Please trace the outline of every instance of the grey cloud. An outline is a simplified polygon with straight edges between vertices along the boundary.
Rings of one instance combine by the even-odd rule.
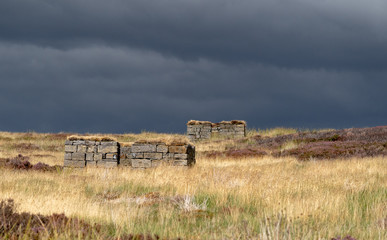
[[[20,131],[30,130],[43,131],[112,132],[137,132],[143,130],[151,130],[165,132],[183,132],[185,128],[184,123],[190,119],[201,119],[215,121],[230,119],[246,119],[251,127],[271,127],[277,125],[299,127],[345,127],[383,124],[387,112],[384,106],[387,72],[366,72],[317,69],[305,69],[283,68],[277,66],[258,63],[242,64],[234,64],[206,59],[188,61],[154,52],[128,48],[98,45],[68,49],[64,50],[27,44],[13,44],[0,42],[0,109],[2,113],[0,117],[1,129]]]
[[[179,0],[159,1],[140,0],[124,1],[120,0],[108,1],[97,0],[91,1],[49,1],[37,0],[19,1],[5,0],[0,2],[0,38],[4,41],[12,41],[24,42],[64,49],[95,44],[152,50],[170,56],[189,61],[208,59],[218,62],[238,64],[251,63],[259,63],[289,68],[324,68],[340,70],[354,70],[358,69],[381,70],[386,68],[387,47],[385,43],[387,39],[387,4],[381,0],[374,0],[365,2],[341,1],[312,1],[308,0],[288,1],[281,0],[241,1],[228,0],[202,1],[183,1]]]

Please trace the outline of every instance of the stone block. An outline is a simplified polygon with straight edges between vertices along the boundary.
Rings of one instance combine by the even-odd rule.
[[[85,161],[79,161],[65,160],[64,163],[64,167],[69,167],[80,168],[84,168],[86,165]]]
[[[100,145],[98,147],[98,153],[117,153],[118,151],[118,146],[101,145]]]
[[[144,158],[144,153],[131,153],[130,156],[131,154],[131,158]]]
[[[90,145],[92,146],[87,146],[87,152],[90,153],[94,153],[96,150],[96,146],[94,145]]]
[[[87,146],[85,145],[77,145],[77,152],[84,152],[84,154],[87,150]]]
[[[76,141],[72,141],[72,145],[85,145],[85,141],[83,140],[74,140]]]
[[[131,147],[127,146],[123,147],[121,147],[120,150],[121,153],[129,154],[131,151]]]
[[[188,128],[187,130],[187,134],[194,134],[195,133],[195,129],[191,128]]]
[[[65,143],[65,145],[72,145],[72,141],[68,140],[66,140]]]
[[[168,152],[168,146],[164,145],[157,145],[157,152],[166,153]]]
[[[86,161],[94,161],[94,154],[92,153],[86,153]]]
[[[124,158],[126,159],[120,159],[120,165],[125,166],[131,166],[132,164],[131,163],[132,159]]]
[[[135,168],[147,168],[152,167],[152,160],[144,159],[132,159],[132,167]]]
[[[163,153],[144,153],[144,158],[148,159],[152,159],[153,161],[153,159],[157,160],[158,159],[162,159],[163,155]]]
[[[175,154],[174,157],[175,159],[182,160],[187,160],[188,158],[188,154]]]
[[[118,146],[118,142],[101,142],[101,145],[104,146]]]
[[[176,154],[172,153],[167,153],[165,154],[164,152],[163,157],[163,159],[168,160],[173,160],[174,159],[174,155]]]
[[[89,140],[85,141],[85,143],[88,147],[89,146],[95,145],[96,141],[92,141]]]
[[[156,150],[156,145],[150,144],[133,144],[131,150],[132,153],[147,152],[156,152],[157,148]]]
[[[77,148],[77,146],[71,145],[65,145],[65,152],[76,152]]]
[[[87,161],[86,164],[87,168],[88,166],[95,167],[97,166],[97,161]]]
[[[151,165],[153,167],[157,167],[161,165],[167,161],[159,160],[152,160]]]
[[[64,158],[66,160],[71,160],[72,158],[72,153],[65,153]]]
[[[85,155],[87,154],[80,152],[75,152],[77,153],[73,153],[72,156],[72,160],[77,161],[84,161],[85,159]]]
[[[100,153],[95,153],[94,156],[94,161],[101,161],[103,159],[103,155]]]
[[[110,153],[105,155],[107,156],[104,158],[109,159],[112,161],[117,161],[117,154],[112,154]]]
[[[185,160],[175,160],[174,162],[173,160],[173,165],[176,166],[188,166],[187,161]]]
[[[186,147],[184,146],[169,146],[169,152],[172,153],[186,153]]]

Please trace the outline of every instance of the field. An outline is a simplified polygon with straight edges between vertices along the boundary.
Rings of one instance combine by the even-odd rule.
[[[247,138],[239,141],[219,139],[196,144],[196,165],[190,168],[164,167],[144,170],[133,170],[128,168],[106,169],[96,168],[74,169],[17,167],[4,164],[0,166],[0,208],[0,238],[21,239],[66,239],[70,238],[91,239],[251,239],[387,239],[387,158],[384,154],[387,142],[369,145],[359,150],[352,137],[349,143],[337,143],[343,133],[326,136],[325,131],[321,131],[330,148],[343,156],[333,160],[331,152],[322,151],[315,141],[299,142],[296,129],[273,129],[263,131],[250,129]],[[0,162],[21,160],[36,164],[40,162],[51,165],[63,165],[64,141],[69,134],[14,133],[0,132]],[[123,142],[164,137],[171,135],[144,132],[140,134],[109,135]],[[305,148],[316,149],[320,155],[302,152]],[[342,146],[349,147],[347,152],[340,151]],[[260,142],[267,148],[256,148]],[[304,140],[311,136],[302,135]],[[320,152],[327,153],[326,159]],[[368,156],[362,153],[376,153]],[[271,142],[264,139],[275,139]]]

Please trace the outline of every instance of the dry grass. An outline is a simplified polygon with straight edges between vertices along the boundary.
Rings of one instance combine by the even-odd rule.
[[[187,125],[211,125],[212,123],[208,121],[201,121],[195,120],[191,120],[187,122]]]
[[[107,136],[86,136],[72,135],[67,138],[67,140],[74,141],[78,140],[91,141],[118,141],[116,140],[118,139]]]
[[[167,145],[172,145],[181,146],[190,144],[193,145],[188,139],[186,136],[169,136],[167,137],[159,137],[151,139],[140,139],[135,142],[138,143],[142,143],[147,144],[147,143],[151,144],[160,143],[164,143]]]
[[[292,158],[247,158],[238,160],[225,158],[207,159],[200,153],[209,149],[220,150],[237,143],[230,140],[214,142],[200,143],[195,147],[198,152],[196,166],[189,168],[163,167],[145,170],[136,170],[121,168],[109,170],[92,168],[80,170],[70,170],[59,173],[52,173],[0,170],[0,197],[5,198],[13,198],[18,205],[18,211],[47,214],[62,212],[69,216],[77,216],[92,223],[96,222],[112,227],[112,235],[123,233],[152,233],[169,238],[182,237],[190,239],[328,239],[339,235],[343,236],[350,235],[358,239],[387,239],[387,177],[386,158],[378,157],[372,158],[313,162],[300,162]],[[40,161],[50,164],[62,164],[65,137],[54,140],[54,135],[46,134],[0,133],[0,157],[11,157],[19,153],[30,156],[33,161]],[[119,141],[146,139],[155,139],[168,136],[151,133],[145,133],[138,135],[125,134],[113,136]],[[20,143],[37,145],[39,149],[23,150],[12,147]],[[41,154],[47,157],[36,157]]]

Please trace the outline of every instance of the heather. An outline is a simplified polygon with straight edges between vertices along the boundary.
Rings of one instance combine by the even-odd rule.
[[[330,144],[353,144],[362,140],[363,147],[368,148],[365,143],[382,143],[383,135],[376,131],[367,138],[327,131],[298,131],[284,129],[275,133],[260,131],[249,132],[248,137],[239,140],[219,139],[196,143],[197,161],[192,168],[180,168],[165,166],[153,169],[135,170],[128,168],[107,169],[103,168],[39,170],[34,170],[30,167],[40,163],[51,167],[63,165],[64,141],[71,134],[12,133],[0,132],[0,193],[3,212],[7,212],[7,217],[1,220],[5,227],[0,227],[0,238],[11,239],[29,239],[35,237],[39,239],[139,239],[155,238],[164,239],[361,239],[387,239],[387,179],[386,158],[383,154],[369,155],[366,149],[361,157],[328,158],[322,157],[320,161],[313,161],[316,157],[302,159],[287,152],[302,146],[323,142]],[[122,141],[132,142],[141,139],[156,139],[174,137],[169,134],[145,133],[138,134],[114,134],[106,136]],[[306,140],[302,143],[294,141],[301,137]],[[257,147],[257,142],[262,144],[266,147]],[[217,153],[209,158],[208,153]],[[350,148],[360,148],[357,144]],[[349,130],[336,130],[345,133]],[[362,133],[371,130],[358,130]],[[281,156],[273,155],[280,152]]]
[[[211,151],[207,152],[207,157],[213,158],[222,156],[239,158],[255,156],[257,157],[261,156],[270,155],[274,157],[282,157],[291,156],[301,160],[341,159],[346,158],[359,158],[379,156],[387,156],[387,126],[367,128],[355,128],[339,130],[307,131],[302,131],[295,133],[271,136],[253,135],[227,147],[221,151]]]

